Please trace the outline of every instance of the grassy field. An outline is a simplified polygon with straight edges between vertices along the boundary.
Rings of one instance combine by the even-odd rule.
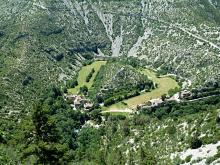
[[[98,72],[101,66],[106,64],[107,61],[96,61],[94,62],[90,65],[89,65],[82,67],[80,71],[79,70],[79,74],[77,80],[79,85],[74,88],[69,89],[68,92],[72,94],[77,94],[77,93],[79,90],[79,88],[85,85],[89,88],[88,89],[91,87]],[[92,68],[94,68],[95,72],[89,82],[86,82],[86,78],[89,73],[91,72]]]
[[[128,105],[123,104],[122,102],[118,102],[118,103],[112,105],[108,107],[105,107],[104,110],[122,110],[128,108]]]
[[[106,111],[102,111],[102,114],[108,113],[113,116],[122,115],[128,117],[132,115],[132,114],[125,112],[110,112],[110,113]]]
[[[114,104],[108,107],[107,110],[114,110],[118,109],[119,110],[128,108],[133,109],[137,107],[137,105],[142,104],[152,99],[160,98],[163,94],[167,94],[170,89],[174,89],[176,87],[180,88],[179,87],[178,83],[173,79],[172,78],[167,76],[160,78],[157,77],[155,72],[152,71],[148,69],[141,69],[140,72],[146,75],[152,80],[156,83],[158,84],[158,88],[155,89],[150,92],[145,92],[138,96],[122,101],[128,104],[127,105],[127,106],[121,103],[122,102]]]
[[[158,88],[155,89],[150,92],[144,92],[140,95],[123,101],[125,103],[120,102],[112,105],[108,107],[103,107],[103,110],[122,110],[127,108],[132,109],[137,107],[137,105],[142,104],[152,99],[159,98],[164,94],[167,94],[170,89],[174,89],[175,87],[179,87],[177,82],[173,79],[172,78],[167,76],[160,78],[157,77],[155,72],[152,71],[148,69],[141,69],[140,72],[146,75],[152,80],[156,83],[158,84]],[[79,75],[77,79],[79,85],[74,88],[67,90],[71,93],[76,95],[79,90],[79,88],[85,85],[90,89],[98,72],[101,66],[106,64],[107,61],[96,61],[89,65],[82,67],[80,71],[79,70]],[[95,72],[89,82],[86,82],[86,78],[89,73],[91,72],[92,68],[94,68]]]

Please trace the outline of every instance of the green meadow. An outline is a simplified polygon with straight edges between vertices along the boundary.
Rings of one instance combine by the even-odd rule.
[[[121,102],[114,104],[108,107],[107,110],[114,110],[118,109],[120,110],[128,108],[133,109],[134,109],[138,106],[137,105],[145,103],[150,100],[153,99],[159,98],[164,94],[168,94],[168,92],[170,89],[179,88],[179,86],[177,82],[169,76],[165,76],[160,78],[157,77],[155,72],[154,72],[149,69],[140,69],[140,72],[148,76],[149,79],[154,80],[152,81],[158,84],[158,87],[155,89],[149,92],[145,92],[141,93],[141,95],[125,100],[122,101],[127,104],[128,105],[126,105]]]
[[[91,64],[86,66],[83,66],[79,72],[78,79],[77,77],[78,85],[74,88],[72,88],[67,91],[72,94],[77,94],[78,90],[79,92],[80,87],[84,86],[84,85],[88,87],[88,89],[91,88],[91,87],[98,72],[101,66],[106,64],[107,61],[96,61]],[[94,68],[95,71],[92,77],[89,82],[86,82],[86,78],[93,68]]]
[[[157,88],[149,92],[144,92],[139,95],[123,101],[119,102],[108,107],[103,107],[104,112],[106,109],[107,111],[114,110],[122,110],[127,108],[132,109],[136,109],[137,105],[145,103],[150,100],[153,99],[160,98],[163,94],[167,94],[170,89],[179,88],[179,86],[177,82],[169,76],[157,77],[155,72],[150,70],[151,69],[140,69],[139,71],[143,74],[147,75],[149,79],[151,79],[153,82],[158,84]],[[78,85],[74,88],[68,89],[69,93],[73,94],[77,94],[80,88],[81,87],[85,85],[89,88],[91,88],[95,78],[102,65],[105,65],[107,61],[96,61],[91,64],[86,66],[83,66],[79,72],[77,80],[78,81]],[[86,78],[93,68],[94,68],[95,71],[91,78],[89,82],[86,82]]]
[[[156,75],[156,73],[148,69],[142,69],[140,72],[146,75],[154,82],[158,84],[158,88],[155,89],[150,92],[145,92],[140,95],[129,99],[124,101],[124,102],[128,104],[128,107],[135,108],[136,108],[137,105],[142,104],[152,99],[160,98],[162,95],[167,94],[170,89],[179,88],[179,86],[177,82],[175,80],[168,76],[163,77],[159,78]]]

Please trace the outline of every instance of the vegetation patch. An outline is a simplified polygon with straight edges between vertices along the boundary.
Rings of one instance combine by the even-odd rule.
[[[90,89],[98,72],[101,66],[106,64],[106,61],[96,61],[92,63],[93,64],[87,65],[82,67],[78,74],[78,78],[77,79],[78,85],[73,88],[70,88],[68,91],[73,94],[77,94],[79,92],[80,88],[80,87],[87,86],[89,90],[89,87]],[[90,74],[93,69],[94,69],[94,72],[89,82],[85,81],[87,80],[87,76]]]
[[[147,75],[145,75],[140,72],[135,68],[129,65],[126,65],[120,62],[117,62],[113,60],[114,61],[108,61],[106,65],[101,67],[101,68],[95,79],[93,86],[90,91],[89,96],[93,98],[96,102],[100,103],[104,103],[105,106],[108,106],[126,99],[140,95],[141,92],[145,90],[148,91],[153,90],[155,87],[153,81],[148,78]]]
[[[129,107],[136,108],[137,106],[137,105],[145,103],[150,100],[153,99],[159,98],[163,95],[168,93],[171,89],[179,88],[179,86],[177,82],[175,80],[168,76],[161,77],[161,78],[156,76],[156,73],[148,69],[140,69],[140,72],[145,75],[149,77],[149,79],[150,79],[157,84],[157,88],[149,92],[148,91],[143,93],[140,95],[136,97],[131,98],[125,101],[124,102],[128,104]]]

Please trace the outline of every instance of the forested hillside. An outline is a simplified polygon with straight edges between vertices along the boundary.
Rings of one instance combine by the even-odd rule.
[[[190,146],[190,139],[195,133],[203,144],[207,144],[217,142],[219,122],[218,113],[219,104],[218,91],[220,60],[220,0],[214,0],[80,0],[1,0],[0,5],[0,139],[0,164],[21,164],[30,163],[57,164],[65,162],[72,162],[80,164],[121,164],[158,164],[177,164],[181,162],[180,158],[171,159],[170,154],[176,152],[180,152]],[[104,72],[106,82],[100,84],[94,84],[94,91],[99,93],[103,86],[114,85],[119,91],[113,90],[112,95],[104,94],[105,99],[115,97],[115,93],[119,95],[121,90],[125,90],[124,95],[134,92],[135,87],[139,86],[138,92],[153,89],[152,81],[145,76],[137,74],[135,70],[125,67],[125,73],[118,77],[128,76],[127,80],[117,79],[112,79],[117,72],[125,65],[131,65],[129,59],[137,60],[134,67],[150,68],[160,75],[172,75],[183,86],[187,82],[191,91],[196,92],[196,105],[190,101],[182,105],[170,104],[155,109],[150,113],[145,109],[139,113],[131,115],[124,114],[118,116],[100,113],[100,106],[94,107],[91,112],[85,113],[77,110],[73,112],[71,105],[66,101],[67,89],[76,86],[78,73],[83,65],[97,59],[107,60],[112,58],[116,61],[105,70],[101,70],[96,78],[100,78]],[[189,125],[188,135],[185,139],[177,136],[180,127],[173,129],[171,128],[186,121]],[[168,131],[169,143],[163,144],[163,136],[159,136],[155,130],[158,125],[159,134]],[[214,102],[201,100],[200,97],[213,97]],[[117,65],[118,59],[128,59],[126,63]],[[204,133],[199,129],[207,129],[212,131]],[[135,86],[131,82],[132,77],[137,81]],[[150,86],[143,88],[143,81]],[[205,87],[210,83],[214,86],[209,88]],[[90,128],[85,125],[89,120]],[[165,130],[163,123],[168,123]],[[153,142],[152,138],[156,138],[157,142]],[[92,71],[88,83],[93,74]],[[93,93],[93,99],[97,93]],[[197,103],[203,105],[197,107]],[[186,109],[187,113],[183,113]],[[45,156],[49,151],[49,155]]]

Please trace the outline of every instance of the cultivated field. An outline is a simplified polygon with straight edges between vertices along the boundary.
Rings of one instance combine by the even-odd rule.
[[[155,89],[150,92],[145,92],[138,96],[122,101],[128,104],[126,106],[120,102],[120,103],[113,104],[113,105],[108,107],[107,110],[116,110],[116,109],[120,110],[128,108],[133,109],[137,107],[137,105],[142,104],[152,99],[160,98],[163,94],[167,94],[170,89],[173,89],[180,86],[178,84],[175,80],[168,76],[165,76],[161,78],[156,77],[156,73],[148,69],[141,69],[140,72],[146,75],[152,80],[156,83],[158,84],[158,88]]]
[[[160,98],[163,94],[167,94],[170,89],[175,89],[173,88],[179,87],[177,82],[173,79],[172,78],[167,76],[168,77],[157,78],[156,74],[154,72],[147,69],[145,69],[141,70],[141,72],[149,77],[149,79],[153,80],[154,82],[158,84],[158,88],[155,89],[150,92],[146,92],[142,94],[139,96],[134,97],[129,99],[125,101],[124,102],[128,104],[128,106],[132,108],[136,108],[137,105],[140,104],[144,103],[152,99]]]
[[[175,89],[173,88],[179,87],[177,82],[175,80],[168,76],[166,76],[159,78],[156,75],[156,73],[148,69],[140,69],[139,71],[144,74],[148,76],[149,79],[153,80],[153,82],[158,84],[158,87],[150,92],[145,92],[141,93],[141,95],[134,97],[112,105],[108,107],[104,107],[103,110],[106,111],[119,111],[129,109],[134,109],[138,106],[136,105],[142,104],[152,99],[160,98],[163,94],[167,94],[170,89]],[[83,67],[82,67],[80,71],[77,79],[79,85],[74,88],[70,89],[69,90],[70,93],[75,94],[79,91],[79,88],[85,85],[90,89],[92,85],[97,74],[100,69],[101,66],[106,64],[107,61],[96,61],[91,64]],[[86,78],[93,68],[94,68],[95,72],[89,82],[86,82]]]
[[[82,67],[80,71],[79,70],[79,74],[77,80],[79,85],[74,88],[70,89],[69,88],[69,92],[73,94],[77,94],[77,93],[79,90],[79,88],[85,85],[89,88],[87,89],[91,88],[91,87],[98,72],[101,66],[106,64],[106,61],[96,61],[94,62],[90,65],[89,65]],[[89,82],[86,82],[86,78],[93,68],[94,68],[95,71],[92,77]]]

